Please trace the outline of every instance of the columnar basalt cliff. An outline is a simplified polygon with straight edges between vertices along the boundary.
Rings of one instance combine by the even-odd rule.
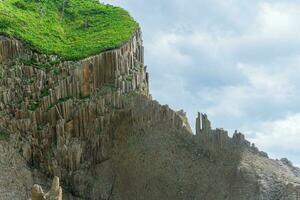
[[[2,132],[20,135],[25,141],[22,151],[29,164],[39,167],[50,175],[57,175],[66,181],[68,185],[74,185],[80,177],[74,172],[82,168],[86,170],[111,158],[112,132],[119,116],[119,110],[126,108],[124,96],[133,91],[145,96],[149,97],[148,76],[143,61],[143,49],[140,31],[137,31],[129,42],[118,49],[105,52],[77,62],[59,62],[55,56],[40,55],[28,49],[19,41],[4,37],[0,39],[1,59],[0,102],[1,111],[0,126]],[[54,63],[52,67],[46,65],[50,62]],[[41,70],[38,66],[48,67]],[[81,191],[75,191],[79,196]]]
[[[300,197],[300,170],[292,165],[287,159],[277,160],[269,159],[266,153],[260,151],[246,140],[244,135],[236,131],[231,138],[224,129],[213,129],[207,115],[199,112],[196,121],[196,132],[194,136],[183,111],[174,111],[166,105],[162,106],[157,102],[152,100],[149,91],[149,78],[144,61],[144,49],[140,30],[137,30],[128,42],[119,48],[111,50],[77,61],[64,61],[58,56],[41,54],[35,51],[22,41],[4,36],[0,37],[0,155],[0,164],[0,199],[20,199],[29,198],[36,199],[53,198],[66,199],[118,200],[137,199],[175,199],[240,200],[247,199],[251,200],[296,199]],[[29,189],[35,182],[48,189],[48,178],[56,177],[48,195],[44,193],[39,185],[34,185],[31,194]],[[21,175],[15,176],[20,182],[6,183],[17,168]],[[61,180],[63,189],[58,185],[58,176]]]

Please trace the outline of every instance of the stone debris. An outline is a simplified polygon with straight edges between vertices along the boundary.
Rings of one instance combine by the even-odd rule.
[[[37,185],[38,184],[33,185],[32,190],[31,196],[31,200],[62,200],[62,189],[59,183],[59,179],[58,177],[54,177],[50,191],[45,194],[42,189],[41,186]]]
[[[45,195],[42,188],[38,185],[37,184],[33,185],[31,197],[31,200],[41,200],[45,199],[44,196]]]

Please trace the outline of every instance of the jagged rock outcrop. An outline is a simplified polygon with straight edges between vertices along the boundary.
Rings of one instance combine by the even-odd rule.
[[[58,176],[62,181],[64,199],[120,200],[135,199],[197,199],[218,200],[295,199],[299,193],[300,177],[300,170],[285,159],[280,161],[269,159],[266,153],[260,151],[246,140],[243,134],[237,132],[231,137],[222,129],[213,129],[207,115],[199,113],[196,122],[196,135],[193,135],[184,111],[177,112],[152,100],[149,91],[149,78],[144,63],[141,33],[139,29],[127,43],[117,49],[109,51],[78,61],[63,61],[57,56],[43,55],[33,51],[20,41],[5,37],[0,37],[0,132],[10,135],[8,146],[23,162],[17,166],[23,169],[28,166],[23,174],[28,173],[28,184],[20,190],[28,190],[35,183],[47,187],[47,179],[32,180],[34,170],[49,177]],[[3,199],[19,199],[13,192],[17,187],[8,185],[8,195]],[[32,189],[37,199],[44,195],[40,186],[36,185]],[[7,179],[6,175],[11,169],[0,163],[0,175]],[[55,181],[52,191],[61,198],[61,190]],[[29,193],[22,196],[18,192],[20,199],[29,198]],[[0,190],[6,187],[0,180]],[[9,159],[8,155],[0,153],[5,159]],[[11,141],[17,141],[16,145],[10,145]]]
[[[230,183],[232,186],[229,199],[296,199],[300,197],[299,194],[300,177],[299,175],[300,169],[293,166],[291,162],[286,159],[276,160],[269,159],[267,153],[259,151],[257,147],[246,140],[244,135],[236,131],[235,132],[232,137],[229,137],[227,132],[222,129],[212,129],[211,124],[206,115],[199,112],[196,122],[196,137],[198,142],[200,142],[201,146],[209,150],[209,152],[215,152],[215,154],[221,156],[223,159],[229,156],[233,156],[239,159],[236,166],[233,182]]]
[[[37,184],[33,185],[31,195],[31,200],[62,200],[62,189],[60,186],[59,182],[59,178],[58,177],[54,177],[50,191],[46,193],[44,193],[42,188],[41,186]]]

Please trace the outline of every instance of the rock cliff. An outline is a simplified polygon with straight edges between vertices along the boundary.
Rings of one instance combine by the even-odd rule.
[[[0,141],[0,195],[2,200],[30,198],[31,185],[34,195],[43,196],[42,188],[35,183],[49,189],[49,178],[55,176],[60,177],[64,195],[63,199],[119,200],[140,199],[165,199],[250,200],[263,200],[286,199],[295,200],[300,198],[300,170],[292,165],[287,159],[277,160],[269,159],[266,153],[260,151],[246,140],[243,134],[237,132],[231,137],[222,129],[213,129],[206,115],[199,113],[196,122],[196,135],[193,135],[183,111],[175,112],[167,106],[152,100],[149,91],[149,78],[144,61],[144,51],[140,30],[137,30],[128,42],[119,48],[101,53],[78,61],[62,61],[58,56],[39,54],[21,41],[3,36],[0,39],[0,135],[6,135]],[[54,198],[60,199],[61,191],[55,180],[50,192],[57,194]]]

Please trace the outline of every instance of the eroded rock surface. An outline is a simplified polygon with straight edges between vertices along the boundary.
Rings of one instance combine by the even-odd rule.
[[[193,135],[184,111],[175,112],[167,106],[152,100],[149,91],[149,77],[144,64],[142,39],[140,31],[136,31],[131,40],[120,48],[102,53],[79,61],[61,61],[57,56],[41,55],[29,49],[19,41],[4,37],[0,37],[0,131],[10,136],[6,141],[1,141],[0,152],[0,183],[1,199],[27,199],[31,197],[31,186],[33,193],[32,199],[39,198],[109,200],[144,199],[151,200],[163,199],[252,200],[268,200],[281,199],[296,200],[299,196],[300,170],[292,165],[287,159],[277,160],[269,159],[266,153],[260,151],[246,140],[243,134],[235,132],[231,138],[224,129],[213,129],[207,115],[199,113],[196,122],[196,135]],[[63,190],[58,183],[58,179],[54,180],[50,193],[44,194],[42,188],[49,188],[47,177],[59,176]],[[15,168],[11,166],[10,155],[11,151],[15,158]],[[16,168],[22,176],[14,174]],[[15,182],[11,181],[9,177],[16,177]],[[37,175],[46,177],[37,179]],[[9,146],[9,151],[3,150]]]
[[[62,189],[60,186],[59,179],[58,177],[54,177],[51,188],[49,192],[45,193],[44,192],[41,186],[37,184],[33,185],[31,195],[31,200],[62,200]]]
[[[30,195],[30,190],[33,184],[32,172],[26,163],[25,159],[23,158],[15,148],[16,144],[15,143],[0,139],[0,199],[8,200],[17,199],[27,199]]]

